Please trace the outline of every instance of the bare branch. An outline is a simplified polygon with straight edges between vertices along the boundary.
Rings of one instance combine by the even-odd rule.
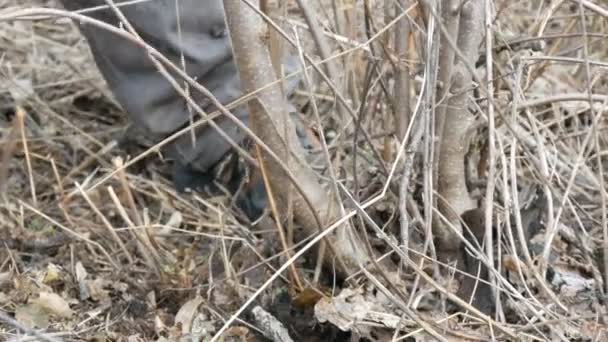
[[[323,226],[336,220],[336,210],[339,204],[330,199],[327,192],[321,185],[317,176],[304,158],[304,152],[297,138],[294,124],[287,116],[287,106],[279,88],[275,86],[259,92],[256,98],[248,102],[252,127],[257,136],[262,140],[279,156],[287,160],[287,165],[305,194],[293,193],[294,217],[310,235],[318,232],[317,228],[316,215],[320,218]],[[251,92],[276,81],[266,44],[266,30],[262,20],[252,8],[238,0],[224,0],[224,7],[234,53],[244,93]],[[338,265],[340,273],[347,274],[360,263],[366,263],[369,258],[361,244],[351,240],[346,226],[331,237],[329,245],[333,255],[327,257],[326,262],[332,266],[334,255],[342,259],[345,265]],[[273,189],[277,190],[276,195],[283,203],[287,203],[289,191],[280,191],[289,189],[290,183],[289,177],[276,160],[269,158],[267,152],[263,151],[263,158],[267,160],[269,178]],[[307,196],[313,208],[307,205],[304,196]]]

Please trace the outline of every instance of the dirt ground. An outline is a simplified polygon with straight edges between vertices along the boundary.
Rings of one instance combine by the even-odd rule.
[[[254,224],[241,219],[226,196],[208,197],[198,193],[176,193],[168,176],[168,165],[157,151],[122,143],[129,122],[96,69],[86,43],[73,23],[66,19],[46,18],[10,19],[13,8],[61,7],[51,0],[0,0],[0,192],[0,339],[15,341],[208,341],[287,259],[274,226],[265,221]],[[501,308],[493,327],[469,312],[453,311],[441,291],[409,270],[402,274],[414,316],[409,316],[362,273],[344,281],[325,268],[318,276],[317,251],[308,252],[294,264],[307,284],[299,291],[287,272],[265,289],[222,337],[224,341],[269,341],[263,314],[252,309],[256,306],[282,323],[294,341],[432,341],[417,320],[429,321],[452,341],[484,341],[507,330],[523,341],[606,341],[606,256],[608,233],[606,182],[608,63],[608,5],[596,0],[599,9],[587,6],[584,42],[577,1],[564,1],[554,7],[541,1],[520,2],[494,1],[498,15],[492,27],[495,41],[495,103],[505,116],[496,118],[496,184],[494,209],[497,239],[495,277],[505,280],[499,289]],[[373,146],[362,144],[355,159],[352,146],[331,148],[332,157],[346,186],[358,189],[361,203],[381,192],[386,181],[380,170],[392,167],[398,144],[391,134],[394,126],[389,103],[379,86],[369,95],[374,111],[360,122],[373,139]],[[457,291],[451,272],[440,271],[425,245],[424,164],[420,156],[413,174],[408,212],[413,213],[412,253],[428,274],[437,275],[442,288]],[[385,196],[368,210],[372,220],[396,241],[398,237],[399,178],[391,183]],[[362,47],[346,57],[341,69],[349,75],[348,99],[358,104],[364,87],[363,62],[370,49]],[[333,137],[341,133],[329,120],[335,110],[333,95],[321,84],[315,89],[325,135]],[[334,36],[342,49],[364,41],[363,1],[343,1],[353,5],[353,34]],[[472,136],[475,146],[470,153],[480,169],[487,158],[487,120],[475,109],[479,124]],[[512,247],[511,225],[529,233],[530,263]],[[312,127],[317,128],[307,90],[302,85],[292,100]],[[515,63],[526,60],[525,78],[514,86]],[[379,235],[370,234],[370,245],[382,252],[391,252]],[[382,24],[382,1],[368,1],[377,15],[376,31]],[[325,26],[333,19],[330,4],[318,11]],[[290,6],[288,23],[303,25],[295,6]],[[420,56],[414,56],[413,73],[420,77]],[[308,241],[296,227],[295,241]],[[516,126],[507,125],[509,115],[517,115]],[[384,163],[374,158],[377,151],[385,156]],[[592,105],[584,93],[589,90],[593,94]],[[537,272],[545,262],[546,277]],[[513,101],[513,87],[522,98]],[[304,48],[314,51],[308,37]],[[352,145],[352,134],[343,141]],[[477,191],[485,191],[486,179]]]

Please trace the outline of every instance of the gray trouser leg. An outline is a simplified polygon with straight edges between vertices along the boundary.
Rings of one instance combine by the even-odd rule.
[[[162,53],[176,65],[181,67],[182,53],[188,74],[210,90],[220,102],[227,103],[241,96],[237,71],[233,61],[229,38],[225,29],[221,0],[151,0],[137,4],[121,6],[121,10],[143,39]],[[157,70],[144,50],[128,40],[91,25],[81,25],[81,31],[88,41],[97,65],[113,94],[128,114],[132,122],[153,141],[158,141],[188,124],[190,114],[186,102]],[[203,172],[216,163],[231,147],[211,128],[206,126],[197,133],[197,143],[193,148],[190,135],[186,134],[170,146],[170,156],[185,165],[189,165]],[[75,10],[105,5],[105,0],[61,0],[67,9]],[[117,27],[121,24],[110,8],[86,14]],[[227,118],[219,118],[218,122],[233,140],[240,142],[244,137]],[[203,95],[191,89],[192,98],[207,112],[214,110]],[[242,108],[234,113],[243,121],[247,122],[247,115]],[[176,2],[179,6],[179,17],[176,9]]]
[[[119,8],[144,41],[154,47],[177,66],[182,66],[182,54],[187,73],[210,91],[222,103],[226,104],[238,98],[241,94],[237,70],[233,60],[229,37],[225,26],[222,0],[152,0],[134,4],[121,6],[121,0],[115,0]],[[189,123],[190,112],[186,102],[157,70],[144,50],[130,41],[92,25],[79,26],[89,44],[98,67],[113,94],[129,116],[136,130],[146,135],[147,140],[157,142]],[[196,132],[196,142],[193,146],[190,134],[185,134],[170,145],[166,151],[175,162],[174,181],[178,187],[195,187],[209,181],[207,172],[231,150],[231,146],[212,128],[206,125]],[[215,121],[235,142],[241,143],[245,136],[228,118],[220,117]],[[105,5],[105,0],[60,0],[67,10],[77,10]],[[120,22],[111,9],[103,9],[85,14],[115,26],[120,26]],[[190,88],[191,97],[208,113],[215,109],[203,95]],[[238,118],[247,123],[248,117],[245,107],[232,111]],[[288,84],[288,93],[295,87],[297,81]],[[257,193],[250,198],[261,198]],[[264,207],[258,203],[252,207]],[[195,119],[201,117],[194,112]]]

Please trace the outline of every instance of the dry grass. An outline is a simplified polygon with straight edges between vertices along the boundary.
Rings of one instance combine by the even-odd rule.
[[[183,332],[209,337],[286,259],[276,231],[259,224],[255,230],[238,221],[229,209],[230,199],[176,193],[167,179],[166,167],[154,151],[147,150],[144,159],[130,163],[142,150],[123,152],[116,142],[126,128],[127,119],[110,95],[93,62],[85,42],[68,20],[0,20],[0,135],[1,146],[0,187],[4,189],[0,212],[0,335],[9,340],[24,332],[16,324],[43,329],[48,339],[73,340],[96,338],[156,340],[161,336],[173,341]],[[487,99],[478,97],[472,105],[480,123],[471,136],[473,144],[469,155],[479,175],[477,193],[494,192],[493,215],[497,228],[493,282],[503,302],[494,327],[466,313],[451,315],[439,304],[442,290],[456,287],[443,267],[435,284],[407,270],[409,304],[418,317],[453,340],[483,340],[506,329],[522,340],[603,340],[608,338],[604,321],[608,246],[606,175],[608,67],[608,19],[605,4],[598,1],[600,12],[586,6],[583,26],[577,1],[565,1],[554,8],[542,1],[495,1],[499,15],[492,28],[495,46],[521,41],[485,60],[494,63],[495,155],[488,156]],[[389,173],[396,162],[399,143],[390,136],[394,127],[390,103],[384,93],[391,81],[392,65],[379,44],[383,36],[373,39],[373,45],[352,46],[365,41],[363,11],[356,6],[338,35],[329,35],[337,53],[336,40],[347,57],[337,65],[348,77],[341,89],[360,118],[354,122],[343,122],[344,132],[334,121],[335,97],[311,72],[314,89],[300,88],[296,100],[311,127],[324,127],[322,133],[334,138],[328,147],[337,176],[369,214],[368,229],[374,221],[389,237],[399,240],[399,176]],[[353,312],[370,303],[385,316],[365,319],[351,329],[370,340],[389,341],[394,333],[399,341],[409,334],[425,339],[413,317],[406,317],[390,303],[400,299],[376,293],[367,285],[348,294]],[[288,273],[264,291],[258,302],[296,331],[307,331],[319,341],[345,338],[328,325],[304,328],[313,317],[311,305],[321,297],[313,291],[305,291],[290,305]],[[422,156],[432,145],[426,138],[414,165],[407,203],[412,229],[409,254],[429,273],[440,266],[424,243],[430,221],[429,208],[422,199],[429,193]],[[0,0],[0,19],[11,7],[58,6],[51,0]],[[252,317],[245,315],[227,333],[237,337],[256,333]],[[305,282],[315,283],[313,253],[295,263]],[[371,50],[378,54],[378,70],[368,79],[366,53]],[[378,231],[370,234],[371,244],[385,252],[393,251]],[[378,14],[372,26],[372,35],[383,28],[381,1],[375,1],[372,10]],[[334,285],[330,271],[322,274],[320,290],[330,294]],[[532,231],[530,255],[522,254],[519,238]],[[334,20],[329,4],[319,17],[324,27]],[[494,163],[493,187],[485,189],[488,163]],[[421,70],[422,57],[412,53],[411,70]],[[361,284],[375,284],[368,273],[354,276]],[[289,22],[304,23],[293,6]],[[424,45],[424,36],[416,30],[416,46]],[[344,299],[336,297],[321,303],[329,305]],[[313,45],[305,37],[304,48],[310,52]],[[129,168],[116,172],[123,159]],[[7,313],[19,322],[6,323]],[[483,65],[478,70],[481,79],[485,79]],[[478,89],[473,96],[485,97]]]

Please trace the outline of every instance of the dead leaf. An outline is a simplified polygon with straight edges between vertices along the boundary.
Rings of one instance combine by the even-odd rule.
[[[68,302],[60,296],[54,293],[46,292],[40,292],[40,297],[36,299],[32,300],[32,303],[39,305],[50,313],[63,318],[69,318],[73,315],[73,311],[69,306]]]
[[[32,303],[17,307],[15,311],[15,319],[19,322],[25,326],[29,328],[33,328],[46,329],[49,325],[49,316],[45,308],[36,303]]]
[[[299,293],[293,301],[294,305],[302,309],[313,307],[323,296],[318,290],[310,288],[306,288],[301,292]]]
[[[16,103],[21,103],[34,94],[34,88],[31,79],[13,79],[13,84],[8,89],[11,96]]]
[[[12,278],[12,272],[3,272],[1,273],[0,274],[0,288],[5,286],[9,284]]]
[[[241,326],[236,326],[230,328],[223,333],[221,338],[225,341],[246,342],[248,342],[250,333],[249,329],[245,327]]]
[[[580,301],[590,297],[595,287],[595,280],[592,278],[588,278],[575,271],[570,269],[566,266],[557,264],[552,268],[555,272],[552,281],[553,286],[559,289],[559,293],[564,297],[569,298],[573,298]]]
[[[78,261],[75,266],[76,279],[80,282],[84,280],[85,280],[88,275],[88,274],[82,263],[83,262]]]
[[[76,279],[78,283],[79,289],[79,296],[81,300],[86,300],[91,297],[90,296],[89,288],[88,288],[86,279],[88,275],[88,274],[86,270],[80,261],[78,261],[75,266]]]
[[[109,291],[105,288],[108,283],[107,281],[101,278],[97,278],[91,282],[90,280],[86,282],[88,290],[92,300],[97,302],[101,302],[109,299]]]
[[[181,212],[177,211],[176,211],[172,213],[169,219],[166,224],[166,226],[174,228],[178,228],[181,226],[183,219]]]
[[[370,325],[360,323],[365,322],[372,322],[379,323],[391,328],[397,327],[400,321],[399,317],[389,313],[384,312],[383,308],[377,304],[378,298],[372,296],[368,298],[363,295],[363,290],[359,289],[355,290],[349,289],[344,289],[338,296],[331,298],[322,298],[315,306],[315,316],[320,323],[329,322],[343,331],[352,331],[357,333],[362,336],[368,336],[370,331]]]
[[[196,337],[202,340],[206,337],[208,337],[215,333],[215,329],[214,322],[208,318],[205,314],[199,313],[194,319],[192,323],[191,333],[193,337]]]
[[[13,276],[13,287],[15,290],[13,293],[13,300],[17,302],[22,300],[24,301],[32,295],[38,292],[38,286],[33,282],[31,278],[30,278],[25,275],[21,274]]]
[[[162,332],[163,333],[169,330],[161,318],[157,314],[154,319],[154,329],[156,334],[160,336],[162,336]]]
[[[505,254],[507,255],[503,255],[503,264],[504,266],[507,271],[517,273],[520,268],[524,274],[528,274],[528,270],[527,267],[524,262],[513,255]]]
[[[192,323],[195,317],[198,313],[198,307],[203,303],[203,298],[197,295],[196,297],[190,300],[183,305],[178,312],[175,317],[175,326],[181,323],[181,331],[183,335],[190,334],[191,330]]]
[[[63,281],[64,280],[61,273],[61,269],[57,266],[51,263],[48,265],[42,281],[44,284],[49,285],[55,284]]]

